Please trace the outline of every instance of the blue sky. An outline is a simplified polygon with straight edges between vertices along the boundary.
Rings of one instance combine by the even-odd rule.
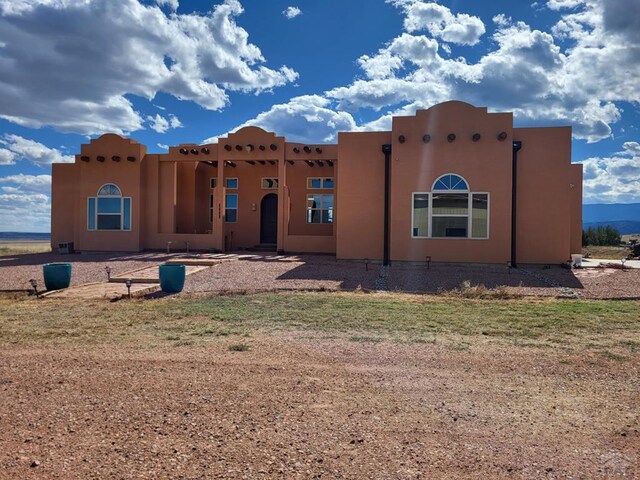
[[[209,141],[245,125],[258,125],[294,141],[335,142],[337,131],[389,129],[391,116],[409,114],[445,100],[458,99],[496,111],[514,111],[517,126],[572,125],[574,134],[573,161],[585,164],[584,203],[640,203],[640,2],[636,0],[445,1],[397,0],[0,0],[0,231],[49,231],[51,163],[72,161],[81,144],[105,132],[121,133],[148,145],[150,152],[165,152],[167,145]]]

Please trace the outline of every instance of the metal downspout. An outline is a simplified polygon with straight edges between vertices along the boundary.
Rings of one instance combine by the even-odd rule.
[[[392,146],[389,144],[382,144],[382,151],[385,156],[385,160],[384,179],[385,183],[384,192],[384,216],[383,261],[383,265],[387,266],[390,265],[389,250],[389,238],[390,230],[389,226],[390,206],[390,159],[392,150]]]
[[[511,204],[512,208],[511,231],[511,266],[515,269],[517,266],[516,250],[517,218],[517,167],[518,153],[522,146],[522,141],[513,141],[512,166],[512,200]]]

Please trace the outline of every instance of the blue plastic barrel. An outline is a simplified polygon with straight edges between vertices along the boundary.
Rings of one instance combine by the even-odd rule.
[[[186,269],[184,264],[163,264],[159,266],[159,273],[160,285],[163,292],[168,293],[177,293],[182,291],[184,286]]]
[[[43,273],[45,285],[47,290],[55,290],[68,288],[71,280],[72,266],[70,263],[50,263],[43,265]]]

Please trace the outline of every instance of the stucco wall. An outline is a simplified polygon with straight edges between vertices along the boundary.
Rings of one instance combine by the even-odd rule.
[[[571,129],[567,127],[556,127],[552,128],[515,128],[515,139],[523,142],[518,156],[517,211],[517,260],[519,264],[536,263],[545,263],[552,264],[566,262],[572,253],[571,242],[572,218],[577,219],[580,214],[576,212],[577,202],[573,201],[571,182],[575,183],[570,163],[571,153]]]
[[[76,204],[78,182],[76,177],[77,171],[75,164],[52,164],[52,190],[51,213],[51,242],[52,248],[55,252],[59,243],[64,243],[74,241],[74,212]]]
[[[141,164],[147,149],[142,145],[114,134],[106,134],[86,145],[82,145],[81,155],[76,157],[77,180],[78,184],[76,192],[75,206],[76,249],[88,251],[138,251],[142,249],[140,219],[143,206],[141,187]],[[88,231],[87,226],[87,198],[96,196],[100,187],[107,183],[114,183],[121,189],[123,197],[131,197],[131,221],[132,229],[128,231]],[[98,160],[98,156],[105,158],[102,162]],[[119,161],[112,160],[114,156],[119,157]],[[81,157],[86,157],[89,161],[83,161]],[[128,156],[134,161],[127,161]]]
[[[582,199],[583,177],[583,168],[582,164],[573,164],[570,169],[571,171],[570,189],[571,203],[571,225],[570,252],[573,254],[580,254],[582,251]]]
[[[487,114],[486,108],[477,108],[463,102],[448,102],[417,113],[411,117],[395,117],[393,122],[391,187],[391,260],[424,261],[426,256],[431,256],[433,261],[453,262],[501,263],[509,261],[510,253],[512,114]],[[448,238],[412,238],[412,192],[430,192],[435,180],[442,175],[451,173],[459,175],[466,180],[472,192],[489,192],[489,239]],[[507,132],[505,140],[498,140],[497,136],[502,132]],[[449,133],[457,136],[453,142],[448,141]],[[425,134],[431,136],[428,144],[422,139]],[[481,138],[474,142],[472,138],[477,132]],[[402,134],[405,138],[405,143],[399,142]]]
[[[336,218],[336,254],[338,258],[353,259],[369,258],[374,259],[381,259],[383,254],[384,174],[384,156],[381,149],[382,145],[391,142],[391,132],[378,132],[346,133],[339,133],[337,172],[337,196],[341,205]]]

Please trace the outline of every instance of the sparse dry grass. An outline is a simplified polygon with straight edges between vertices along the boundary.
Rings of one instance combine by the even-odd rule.
[[[36,240],[32,241],[0,241],[0,256],[7,255],[50,252],[51,248],[50,241],[43,241]]]
[[[588,247],[583,247],[582,251],[583,255],[589,254],[593,258],[604,259],[619,260],[628,256],[631,250],[627,247],[613,246],[586,246]]]

